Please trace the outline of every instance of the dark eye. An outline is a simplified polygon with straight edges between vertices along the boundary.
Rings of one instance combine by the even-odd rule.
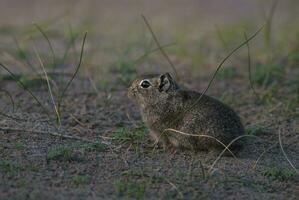
[[[148,80],[142,80],[140,84],[141,87],[144,88],[148,88],[152,85],[151,84]]]

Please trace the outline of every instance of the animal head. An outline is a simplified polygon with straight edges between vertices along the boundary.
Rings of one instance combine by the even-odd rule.
[[[179,89],[178,85],[169,73],[163,73],[165,74],[155,75],[151,75],[143,76],[135,80],[131,85],[128,92],[128,96],[132,99],[136,100],[141,107],[144,107],[148,105],[153,105],[159,102],[163,103],[171,94]]]

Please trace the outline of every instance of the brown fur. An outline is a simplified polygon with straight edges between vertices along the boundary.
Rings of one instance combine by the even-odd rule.
[[[180,89],[169,73],[160,75],[153,75],[145,76],[134,81],[129,89],[128,94],[132,99],[136,100],[140,108],[142,117],[144,121],[150,129],[150,134],[155,141],[159,140],[166,146],[195,150],[209,150],[216,149],[220,150],[224,148],[214,139],[185,135],[171,131],[163,131],[170,128],[189,134],[204,135],[208,135],[216,138],[226,145],[230,143],[234,139],[239,136],[244,134],[244,129],[240,119],[236,113],[231,108],[219,101],[206,95],[203,96],[199,103],[190,108],[202,94],[194,91],[184,90]],[[140,82],[146,78],[152,85],[148,88],[142,88]],[[240,147],[240,141],[231,146],[232,149],[236,149],[236,147]]]

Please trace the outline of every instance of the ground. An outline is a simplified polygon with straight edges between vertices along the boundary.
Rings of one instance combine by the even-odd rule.
[[[141,120],[138,108],[127,96],[127,89],[132,80],[141,74],[169,72],[173,73],[172,69],[159,51],[151,52],[157,48],[139,14],[122,19],[121,11],[116,13],[109,27],[109,11],[103,14],[106,18],[96,23],[88,18],[82,23],[77,22],[72,25],[60,15],[58,19],[47,14],[36,25],[8,22],[1,22],[0,32],[1,44],[0,62],[3,64],[0,76],[0,199],[298,199],[299,193],[299,127],[298,123],[299,115],[298,105],[299,101],[299,51],[298,27],[292,26],[293,18],[285,27],[280,20],[272,29],[287,28],[278,33],[269,31],[269,20],[262,31],[250,44],[251,76],[248,76],[248,58],[246,44],[223,65],[207,93],[232,107],[241,118],[246,130],[245,145],[237,157],[216,155],[208,152],[175,151],[167,150],[154,146],[148,135],[148,129]],[[184,20],[192,19],[194,14],[176,14],[176,20],[158,22],[158,16],[150,20],[155,10],[161,18],[166,19],[177,11],[177,6],[172,6],[161,15],[156,1],[150,9],[145,11],[162,45],[169,45],[165,50],[176,67],[180,78],[179,83],[186,88],[200,92],[206,88],[217,66],[226,55],[244,40],[244,27],[249,38],[258,29],[263,20],[257,24],[250,22],[227,20],[218,26],[197,27],[195,21],[187,25]],[[82,64],[78,66],[84,31],[90,27],[84,48]],[[126,24],[126,28],[113,26],[116,18]],[[119,5],[106,3],[107,7],[115,11],[121,10]],[[71,83],[64,96],[60,98],[67,84]],[[77,66],[79,70],[72,82],[70,82]],[[136,9],[137,5],[128,5],[127,10]],[[195,12],[190,5],[181,7]],[[202,0],[202,7],[210,7]],[[44,73],[41,62],[43,63],[47,76]],[[140,22],[135,25],[130,19]],[[9,73],[3,66],[7,67],[13,74]],[[49,10],[54,9],[50,2]],[[298,7],[295,2],[292,9]],[[48,38],[52,47],[48,46]]]

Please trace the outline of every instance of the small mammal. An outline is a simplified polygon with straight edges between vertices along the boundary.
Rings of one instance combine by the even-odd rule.
[[[244,128],[239,117],[231,108],[219,101],[207,95],[203,95],[201,99],[198,103],[194,104],[202,94],[194,91],[181,89],[169,73],[164,74],[143,76],[133,82],[128,91],[129,98],[135,100],[139,106],[143,120],[150,129],[150,135],[156,142],[160,142],[165,147],[174,147],[183,149],[198,150],[204,150],[208,151],[213,150],[222,151],[225,147],[215,140],[210,138],[194,136],[194,135],[206,135],[214,137],[221,141],[223,144],[228,145],[234,139],[239,136],[244,134]],[[228,148],[233,151],[238,150],[241,146],[241,142],[237,142]],[[185,133],[192,134],[192,136],[173,131],[163,131],[171,128]]]

